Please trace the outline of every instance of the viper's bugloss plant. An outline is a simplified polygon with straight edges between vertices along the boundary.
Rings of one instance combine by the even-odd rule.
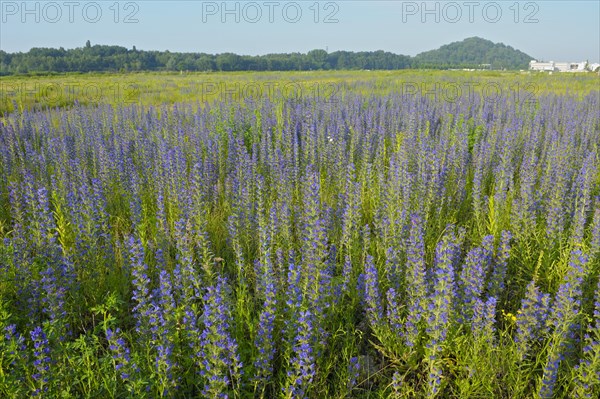
[[[31,394],[34,397],[43,397],[47,395],[52,395],[49,393],[50,377],[51,374],[50,369],[51,360],[50,355],[51,351],[47,337],[41,326],[37,326],[30,333],[32,348],[33,372],[32,376],[33,388]]]
[[[303,398],[308,397],[308,392],[315,377],[316,369],[314,347],[314,325],[313,316],[310,311],[306,310],[300,312],[297,325],[298,327],[294,341],[292,356],[290,360],[283,390],[284,397],[289,398]]]
[[[436,262],[435,279],[433,287],[433,292],[428,296],[427,318],[427,322],[426,332],[428,336],[425,353],[427,358],[428,367],[427,382],[427,397],[435,397],[440,392],[441,386],[441,380],[443,371],[440,356],[443,348],[443,344],[447,337],[450,320],[450,314],[454,297],[453,283],[454,275],[453,260],[455,248],[455,237],[453,233],[449,231],[438,245],[436,249]]]
[[[201,318],[203,327],[200,337],[200,352],[197,360],[204,383],[202,395],[208,398],[238,397],[242,373],[242,364],[239,357],[237,341],[229,333],[231,312],[229,302],[230,289],[225,278],[218,277],[215,285],[209,286],[203,298],[204,304]]]
[[[571,332],[575,327],[580,314],[582,287],[585,266],[589,258],[578,249],[571,251],[571,257],[569,263],[569,268],[559,289],[555,296],[550,315],[548,321],[552,327],[552,332],[547,360],[539,390],[539,396],[545,398],[551,398],[554,394],[561,361],[564,360],[564,349],[568,345],[571,338]]]
[[[131,89],[149,88],[137,104],[55,104],[44,110],[45,99],[31,109],[30,98],[10,107],[11,92],[0,108],[0,397],[207,398],[481,397],[485,398],[598,397],[600,198],[598,107],[600,100],[595,74],[576,75],[480,74],[434,71],[425,74],[406,71],[401,74],[343,72],[343,76],[322,72],[280,74],[272,83],[268,74],[221,74],[227,95],[216,99],[210,84],[198,92],[197,77],[183,74],[175,79],[147,74],[132,77]],[[469,89],[451,100],[437,92],[440,83],[456,87],[468,82]],[[232,91],[254,88],[269,82],[269,90],[247,96],[234,96]],[[413,92],[409,80],[423,81],[426,93]],[[28,77],[27,82],[54,82],[57,77]],[[491,102],[489,84],[501,89]],[[178,99],[157,104],[176,91]],[[108,82],[107,77],[89,76],[84,78]],[[533,99],[521,102],[525,90]]]
[[[600,281],[599,279],[596,289],[593,317],[589,319],[587,331],[584,337],[584,344],[581,362],[574,368],[575,373],[574,386],[572,394],[574,398],[592,398],[597,397],[600,393]]]

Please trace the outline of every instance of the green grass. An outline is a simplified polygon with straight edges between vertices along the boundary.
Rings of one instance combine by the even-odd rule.
[[[419,93],[431,96],[438,95],[444,100],[453,101],[459,90],[463,96],[482,92],[488,98],[494,98],[497,92],[508,93],[523,101],[534,99],[539,95],[550,93],[560,95],[568,93],[583,96],[600,87],[600,77],[595,73],[575,74],[552,74],[524,72],[409,70],[393,71],[344,71],[189,73],[71,74],[40,76],[13,76],[0,78],[0,117],[17,110],[70,107],[77,103],[87,105],[106,103],[116,105],[139,103],[145,105],[153,105],[189,102],[210,102],[214,100],[243,100],[259,90],[262,97],[295,96],[321,96],[336,101],[349,92],[384,94],[391,92],[401,92],[408,95]]]

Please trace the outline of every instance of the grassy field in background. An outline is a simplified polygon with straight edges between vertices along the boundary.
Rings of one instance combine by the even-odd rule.
[[[191,102],[210,102],[214,100],[237,101],[251,98],[320,97],[332,101],[340,101],[348,93],[385,95],[395,91],[406,95],[423,94],[431,97],[438,96],[444,101],[452,101],[477,93],[483,93],[485,97],[492,100],[500,94],[508,93],[520,101],[530,101],[543,94],[577,94],[583,96],[600,87],[600,77],[595,73],[575,74],[566,73],[549,75],[545,73],[482,71],[443,71],[401,70],[397,71],[322,71],[300,72],[160,73],[109,74],[74,74],[43,76],[13,76],[0,78],[0,117],[18,110],[70,107],[77,103],[83,105],[105,104],[120,105],[135,104],[150,105]]]

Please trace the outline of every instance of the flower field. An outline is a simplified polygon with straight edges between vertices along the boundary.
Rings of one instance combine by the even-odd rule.
[[[316,95],[186,101],[169,104],[70,104],[64,108],[29,110],[11,105],[0,126],[0,398],[27,398],[591,398],[600,396],[600,95],[596,78],[577,83],[580,90],[558,93],[551,78],[527,102],[516,95],[509,79],[500,79],[501,95],[492,98],[479,93],[455,99],[412,91],[396,92],[397,84],[380,75],[379,81],[354,80],[335,89],[336,98]]]

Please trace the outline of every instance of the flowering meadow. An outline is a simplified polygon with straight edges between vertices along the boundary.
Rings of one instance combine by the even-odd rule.
[[[34,111],[14,110],[0,124],[0,398],[595,398],[600,394],[600,91],[558,94],[541,89],[531,101],[521,101],[506,90],[494,100],[479,94],[449,101],[440,96],[400,93],[373,94],[343,88],[337,97],[266,98],[172,104],[84,105]]]

